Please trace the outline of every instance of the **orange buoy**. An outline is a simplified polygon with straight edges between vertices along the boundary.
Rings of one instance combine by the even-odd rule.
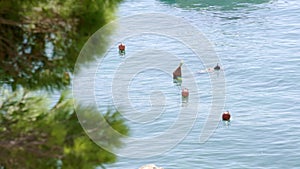
[[[222,119],[225,121],[230,121],[230,119],[231,115],[230,115],[229,111],[227,111],[222,114]]]
[[[189,92],[187,88],[184,88],[182,91],[182,96],[184,97],[188,97],[189,96]]]

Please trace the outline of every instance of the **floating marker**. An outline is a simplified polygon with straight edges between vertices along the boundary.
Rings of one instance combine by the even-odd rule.
[[[125,45],[121,43],[118,47],[119,49],[119,53],[122,55],[126,54],[125,53]]]
[[[223,113],[222,116],[223,121],[230,121],[230,119],[231,115],[230,115],[229,111],[227,111]]]
[[[184,88],[182,91],[182,96],[184,97],[188,97],[189,96],[189,92],[187,88]]]

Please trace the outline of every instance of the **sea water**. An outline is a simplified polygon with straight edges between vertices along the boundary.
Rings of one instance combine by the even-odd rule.
[[[172,49],[179,58],[184,60],[183,74],[183,82],[195,80],[198,86],[196,91],[199,105],[199,109],[194,117],[193,126],[182,140],[167,151],[162,152],[151,157],[144,157],[141,153],[138,159],[128,156],[118,156],[118,161],[105,167],[113,169],[134,169],[146,164],[153,163],[161,167],[172,169],[203,168],[228,168],[232,169],[259,168],[267,169],[300,168],[300,68],[300,3],[296,0],[269,0],[238,1],[228,0],[220,1],[196,0],[190,1],[180,0],[176,1],[166,0],[125,0],[118,9],[118,19],[146,13],[160,13],[174,16],[183,19],[199,30],[209,41],[213,47],[220,61],[226,84],[225,93],[224,111],[229,110],[232,118],[229,125],[220,121],[211,137],[204,143],[199,143],[199,138],[211,107],[212,96],[211,77],[210,73],[197,74],[197,70],[201,70],[214,65],[206,65],[200,60],[194,60],[193,54],[183,48],[174,39],[164,36],[143,34],[123,39],[123,43],[127,46],[124,58],[109,52],[98,69],[97,79],[96,98],[100,103],[114,104],[111,91],[112,81],[115,72],[122,63],[137,52],[149,49],[158,49],[165,51]],[[128,86],[130,106],[142,114],[151,112],[151,97],[155,97],[152,91],[161,91],[164,95],[164,107],[161,114],[152,120],[145,123],[138,123],[128,120],[131,136],[137,138],[158,137],[153,144],[166,144],[158,136],[168,130],[177,119],[182,109],[191,106],[195,103],[182,106],[181,99],[181,86],[174,85],[172,79],[172,72],[163,72],[154,68],[139,72],[133,77],[131,82]],[[139,153],[143,150],[131,149],[132,153]],[[192,77],[185,76],[187,71],[192,72]],[[109,92],[105,96],[100,92],[105,91]],[[172,65],[175,70],[178,65]],[[166,67],[171,67],[166,62]],[[140,56],[141,60],[146,59]],[[173,25],[175,30],[177,25]],[[151,148],[151,144],[146,145]]]

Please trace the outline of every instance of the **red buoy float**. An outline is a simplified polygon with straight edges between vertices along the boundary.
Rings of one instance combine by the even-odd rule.
[[[222,116],[223,121],[230,121],[230,119],[231,115],[230,115],[229,111],[227,111],[223,113]]]
[[[119,50],[125,50],[125,45],[121,43],[119,46]]]
[[[182,91],[182,96],[184,97],[188,97],[189,96],[189,92],[187,88],[184,88]]]
[[[121,55],[125,55],[125,45],[121,43],[118,47],[119,49],[119,54]]]

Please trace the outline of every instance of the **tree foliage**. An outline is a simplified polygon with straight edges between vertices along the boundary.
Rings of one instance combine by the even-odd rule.
[[[72,100],[66,91],[70,85],[71,77],[77,57],[84,44],[93,33],[112,19],[117,5],[122,0],[4,0],[0,0],[0,91],[3,91],[0,95],[0,167],[19,169],[30,168],[56,168],[62,161],[62,168],[76,168],[89,169],[105,163],[113,163],[117,157],[98,146],[86,135],[77,118]],[[81,105],[76,108],[82,112],[86,112],[86,116],[90,117],[102,129],[97,138],[104,144],[116,148],[122,145],[121,138],[113,136],[106,128],[107,123],[120,133],[127,135],[128,129],[121,118],[120,113],[116,111],[100,112],[94,108]],[[103,52],[106,47],[106,35],[95,38],[95,54]],[[49,91],[58,91],[61,95],[59,99],[53,106],[48,94]],[[86,61],[91,61],[95,58],[86,58]],[[94,119],[103,119],[97,121]]]
[[[72,72],[78,55],[83,45],[92,34],[113,18],[113,14],[117,5],[121,0],[34,0],[5,0],[0,2],[0,82],[11,85],[15,91],[17,84],[29,89],[38,89],[42,88],[49,89],[60,89],[69,84],[69,78],[67,72]],[[97,42],[102,46],[95,46],[95,51],[105,48],[105,37]]]
[[[115,155],[108,152],[95,144],[85,133],[77,119],[76,114],[73,108],[73,101],[66,92],[62,93],[61,97],[57,103],[51,108],[47,108],[49,104],[49,100],[46,96],[36,95],[35,93],[22,91],[17,91],[13,93],[3,94],[0,109],[0,165],[10,168],[52,168],[56,166],[59,158],[63,163],[63,168],[83,168],[94,168],[98,165],[105,163],[114,163],[116,159]],[[120,147],[121,143],[120,138],[113,138],[109,136],[108,130],[104,130],[107,123],[120,133],[124,135],[128,134],[128,129],[121,118],[120,113],[108,111],[102,114],[106,122],[100,121],[96,121],[102,129],[99,138],[103,144],[108,144],[114,147]],[[78,109],[84,109],[92,119],[99,119],[99,116],[102,116],[96,109],[84,107]]]

